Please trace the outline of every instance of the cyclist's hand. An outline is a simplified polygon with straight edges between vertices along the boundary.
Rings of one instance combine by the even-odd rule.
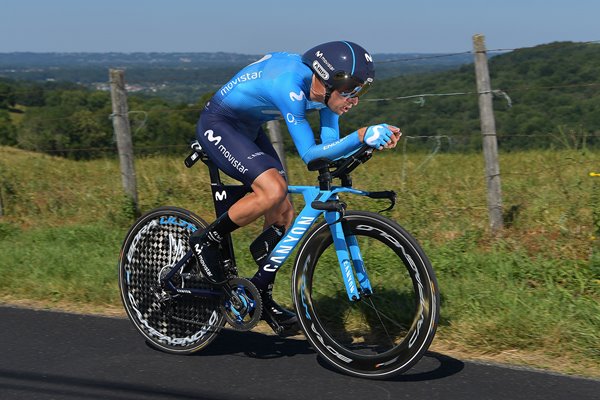
[[[365,129],[363,134],[362,141],[371,147],[381,150],[384,148],[394,148],[396,145],[402,134],[399,128],[388,124],[378,124],[380,125],[370,126]],[[359,135],[361,133],[359,129]]]

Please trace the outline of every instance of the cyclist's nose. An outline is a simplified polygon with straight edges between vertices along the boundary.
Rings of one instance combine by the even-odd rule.
[[[359,101],[358,97],[353,97],[355,98],[348,98],[345,100],[354,106],[357,105]]]

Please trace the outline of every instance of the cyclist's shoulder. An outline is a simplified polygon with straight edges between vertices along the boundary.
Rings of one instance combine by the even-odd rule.
[[[298,54],[280,52],[276,53],[271,53],[271,58],[264,64],[263,75],[266,84],[262,87],[264,91],[263,94],[277,102],[280,106],[285,105],[285,109],[297,109],[297,113],[306,108],[306,104],[310,94],[310,88],[312,77],[312,71],[302,62],[301,58]]]
[[[280,52],[270,53],[264,57],[271,56],[265,64],[264,68],[265,78],[277,80],[279,84],[304,85],[312,76],[312,72],[302,61],[300,55],[292,53]]]
[[[272,68],[282,67],[288,70],[302,64],[302,60],[300,55],[298,54],[286,52],[272,52],[267,54],[263,58],[263,60],[267,61],[266,65]]]

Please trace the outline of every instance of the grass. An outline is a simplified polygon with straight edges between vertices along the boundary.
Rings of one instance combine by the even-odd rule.
[[[442,294],[441,323],[432,349],[466,358],[491,359],[546,368],[558,371],[600,377],[600,178],[591,178],[587,173],[600,170],[600,154],[592,152],[542,151],[500,155],[506,228],[498,239],[489,235],[482,156],[475,154],[440,154],[422,166],[425,154],[380,153],[353,175],[355,187],[367,189],[393,189],[399,193],[396,209],[387,213],[420,240],[436,271]],[[1,301],[64,309],[114,313],[121,309],[117,283],[117,261],[122,239],[132,222],[132,212],[122,193],[118,163],[114,160],[72,161],[0,147],[0,279]],[[136,159],[140,207],[145,211],[160,205],[175,205],[190,209],[208,220],[214,219],[206,168],[185,169],[181,157],[156,157]],[[261,229],[260,221],[233,233],[242,276],[252,275],[256,269],[246,248]],[[307,172],[296,157],[288,159],[291,183],[314,184],[314,174]],[[290,305],[289,282],[291,261],[278,274],[275,297]],[[351,208],[377,211],[385,207],[381,201],[345,198]],[[303,206],[301,199],[294,198],[297,210]]]
[[[119,253],[119,243],[122,237],[121,233],[105,226],[81,225],[19,231],[11,231],[5,227],[0,242],[0,251],[10,270],[3,268],[0,277],[0,285],[5,293],[9,292],[13,297],[36,300],[46,300],[52,303],[72,302],[78,304],[113,305],[119,301],[118,294],[115,290],[115,276],[117,269],[114,255]]]

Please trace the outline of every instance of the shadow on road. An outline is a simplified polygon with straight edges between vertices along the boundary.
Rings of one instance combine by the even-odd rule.
[[[223,329],[213,343],[210,344],[207,348],[192,355],[205,357],[210,356],[217,356],[239,354],[243,354],[251,358],[264,359],[270,359],[284,357],[290,357],[301,354],[310,354],[315,353],[306,340],[293,338],[284,338],[273,335],[268,335],[255,332],[240,332],[228,329]]]
[[[231,330],[223,330],[215,341],[206,349],[194,354],[201,357],[243,354],[251,358],[264,359],[270,359],[284,357],[291,357],[303,354],[316,354],[306,340],[293,338],[283,338],[273,335],[269,335],[253,332],[239,332]],[[411,369],[403,374],[389,379],[390,381],[409,382],[427,381],[445,378],[458,373],[464,369],[464,362],[443,354],[428,351],[421,360]],[[318,361],[323,368],[342,374],[333,368],[319,356]]]
[[[219,396],[212,396],[197,390],[184,391],[158,387],[151,384],[125,383],[112,380],[77,377],[41,372],[16,371],[0,369],[0,393],[4,393],[2,399],[22,398],[39,399],[85,399],[112,400],[139,399],[198,399],[215,400],[222,398]]]
[[[445,378],[456,374],[460,372],[464,369],[464,363],[459,360],[442,354],[431,352],[427,352],[419,362],[408,371],[403,374],[386,379],[387,381],[406,382],[430,381]],[[332,367],[324,360],[319,355],[318,360],[319,364],[324,368],[343,375],[343,373],[336,370]]]

